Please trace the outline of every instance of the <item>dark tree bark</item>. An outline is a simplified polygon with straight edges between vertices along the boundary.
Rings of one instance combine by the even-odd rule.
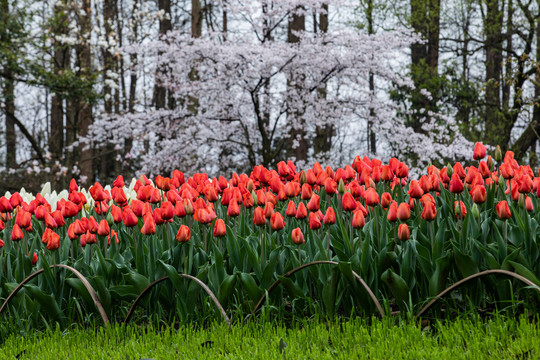
[[[305,122],[303,118],[303,109],[294,109],[294,111],[288,111],[288,122],[295,124],[291,132],[289,142],[289,154],[295,157],[297,161],[306,161],[307,159],[309,145],[306,137]],[[305,31],[305,15],[298,12],[304,8],[298,7],[294,13],[290,15],[288,26],[288,43],[299,43],[299,38],[296,32],[301,32]],[[290,77],[289,82],[293,81],[299,85],[295,86],[302,86],[303,79],[299,78],[291,79]],[[297,142],[296,147],[293,147],[293,143],[295,143]]]
[[[64,160],[63,151],[65,144],[64,135],[65,137],[64,120],[64,99],[57,93],[53,93],[51,100],[50,129],[49,139],[48,143],[50,152],[53,160],[62,162]],[[53,70],[56,77],[60,77],[67,67],[69,67],[69,47],[63,44],[54,42]],[[53,32],[57,35],[66,35],[68,30],[67,27],[68,23],[67,10],[65,2],[55,2],[54,12],[55,20]]]
[[[14,117],[15,111],[15,86],[13,66],[9,57],[4,64],[0,64],[4,77],[2,82],[2,100],[3,112],[5,116],[5,164],[7,168],[16,168],[17,164],[16,156],[17,142],[15,128],[15,121]],[[12,29],[10,29],[13,14],[10,13],[10,8],[8,0],[0,0],[0,21],[7,26],[0,33],[0,42],[7,45],[12,43]]]
[[[485,103],[486,105],[484,117],[485,125],[485,142],[492,145],[499,144],[506,149],[507,143],[502,142],[502,135],[504,132],[504,118],[501,112],[500,88],[502,69],[502,49],[504,37],[502,33],[503,15],[499,0],[486,0],[486,15],[484,23],[486,60],[485,65],[486,84],[485,97]]]
[[[80,96],[77,100],[77,122],[79,126],[79,136],[84,137],[88,136],[89,128],[93,121],[93,109],[87,97]],[[80,70],[78,75],[85,81],[91,81],[92,68],[91,70],[92,63],[90,45],[85,39],[77,46],[77,56]],[[88,185],[94,180],[93,157],[93,147],[83,146],[80,151],[80,163],[81,175],[87,180],[83,185]],[[84,15],[80,17],[80,23],[81,35],[84,39],[88,38],[91,31],[91,18],[92,12],[90,0],[82,0],[82,6],[85,11]]]
[[[412,109],[417,111],[423,109],[430,111],[437,111],[436,105],[439,91],[438,78],[439,45],[440,29],[440,0],[410,0],[411,12],[411,24],[415,32],[419,33],[425,41],[424,43],[415,43],[411,45],[411,77],[417,90],[424,88],[430,92],[432,99],[428,99],[418,91],[414,91],[411,99],[412,105]],[[411,120],[410,124],[415,131],[422,132],[423,116],[417,113]]]
[[[163,16],[159,23],[159,35],[162,36],[168,32],[172,30],[172,23],[170,18],[171,12],[171,0],[159,0],[158,3],[159,9],[165,12],[169,16]],[[154,88],[154,106],[158,109],[171,108],[170,103],[167,107],[168,93],[166,88],[158,84],[156,84]]]
[[[314,153],[316,157],[320,154],[324,154],[331,150],[332,145],[332,141],[335,134],[335,128],[333,124],[328,124],[324,126],[317,126],[314,141]],[[314,20],[314,32],[320,31],[322,33],[327,33],[329,25],[329,16],[328,12],[329,8],[327,3],[322,6],[322,11],[319,15],[319,20],[317,24],[316,17],[315,15]],[[326,86],[319,88],[319,93],[322,98],[326,98],[327,94]]]

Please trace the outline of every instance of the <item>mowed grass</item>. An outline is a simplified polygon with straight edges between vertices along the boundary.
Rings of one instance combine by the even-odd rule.
[[[113,325],[109,328],[83,329],[64,331],[52,331],[28,336],[12,335],[3,341],[0,347],[0,359],[140,359],[144,358],[159,359],[215,359],[219,358],[240,359],[452,359],[540,359],[540,339],[538,319],[532,322],[522,316],[519,321],[497,316],[489,320],[456,319],[450,322],[437,322],[423,328],[415,324],[402,322],[397,325],[393,319],[381,321],[374,318],[370,325],[364,320],[358,319],[328,324],[317,321],[305,322],[292,328],[264,323],[236,324],[231,333],[224,323],[216,323],[204,329],[185,326],[177,330],[169,329],[155,330],[151,328],[143,329],[134,325],[125,326]]]

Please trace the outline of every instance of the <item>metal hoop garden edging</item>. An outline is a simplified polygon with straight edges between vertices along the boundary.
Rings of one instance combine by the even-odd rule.
[[[225,311],[221,305],[217,298],[207,285],[199,279],[193,276],[185,274],[179,273],[178,275],[184,278],[195,281],[199,285],[200,285],[211,298],[216,306],[220,311],[230,330],[232,331],[231,323]],[[165,276],[156,280],[146,287],[139,295],[135,300],[128,312],[125,319],[124,318],[124,323],[128,323],[134,311],[140,300],[156,285],[170,278],[169,276]]]
[[[63,268],[72,272],[83,284],[87,290],[100,314],[102,318],[105,325],[106,326],[110,323],[107,315],[101,303],[97,294],[91,285],[85,277],[77,270],[67,265],[61,264],[55,264],[49,266],[51,269],[57,267]],[[35,277],[39,275],[44,272],[44,269],[42,268],[33,273],[23,280],[9,295],[4,302],[0,308],[0,314],[6,309],[9,302],[22,288],[26,284]]]
[[[417,318],[419,317],[432,306],[432,305],[446,294],[470,280],[487,275],[497,274],[501,275],[505,275],[513,277],[523,282],[529,286],[536,289],[540,294],[540,287],[528,279],[520,275],[510,271],[499,269],[492,269],[490,270],[486,270],[469,276],[463,279],[452,285],[440,293],[425,306],[419,312],[415,317]]]
[[[368,293],[372,300],[376,306],[383,319],[385,317],[383,308],[382,307],[372,291],[369,287],[365,282],[356,272],[352,271],[353,276],[357,279]],[[311,266],[315,265],[328,264],[333,265],[337,265],[340,263],[336,262],[327,260],[321,260],[304,264],[300,266],[285,273],[282,277],[288,278],[297,272]],[[266,299],[266,294],[262,296],[249,317],[252,318],[254,314],[262,305]],[[282,281],[278,279],[266,290],[269,295]]]

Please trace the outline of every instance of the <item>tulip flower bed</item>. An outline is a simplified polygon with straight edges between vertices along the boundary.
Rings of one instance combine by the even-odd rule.
[[[23,191],[0,198],[0,246],[0,298],[4,301],[0,313],[8,309],[20,328],[44,327],[53,322],[64,324],[89,321],[129,321],[134,315],[139,321],[168,322],[204,322],[222,316],[228,321],[251,316],[285,320],[319,315],[330,318],[339,315],[387,316],[398,311],[411,315],[450,314],[470,306],[482,309],[512,306],[538,313],[540,302],[540,211],[540,179],[530,167],[518,165],[511,152],[482,160],[487,152],[481,144],[476,144],[473,162],[465,168],[459,163],[439,169],[432,165],[418,180],[409,180],[408,166],[394,158],[386,165],[375,159],[356,157],[352,164],[335,170],[316,163],[310,170],[298,171],[292,162],[280,162],[274,171],[257,165],[251,173],[211,179],[204,173],[187,179],[177,170],[169,177],[157,176],[153,182],[144,176],[126,185],[121,175],[106,188],[97,182],[87,191],[72,181],[67,192],[30,196]]]

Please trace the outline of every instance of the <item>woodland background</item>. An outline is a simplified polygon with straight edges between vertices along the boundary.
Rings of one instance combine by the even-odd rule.
[[[210,176],[247,171],[257,163],[271,167],[281,160],[292,159],[299,165],[309,165],[316,161],[337,167],[351,162],[355,155],[375,157],[384,160],[395,156],[415,167],[471,158],[474,141],[513,150],[521,161],[536,166],[540,128],[540,0],[413,0],[401,1],[359,0],[150,0],[0,0],[0,193],[24,188],[36,191],[47,180],[60,190],[73,176],[85,185],[97,180],[108,183],[120,173],[127,177],[143,173],[150,176],[178,169],[189,174],[206,171]]]

